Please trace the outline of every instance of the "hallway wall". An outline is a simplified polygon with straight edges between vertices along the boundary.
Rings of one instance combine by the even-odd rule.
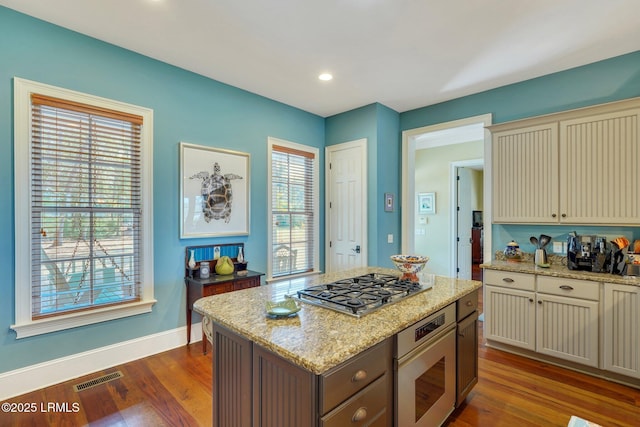
[[[483,157],[483,141],[477,141],[424,149],[416,150],[415,165],[415,190],[416,194],[424,192],[436,192],[436,213],[432,215],[426,215],[420,214],[416,202],[415,225],[415,254],[428,255],[430,259],[424,271],[440,275],[449,275],[450,256],[454,243],[450,237],[452,222],[450,183],[450,163],[454,161],[477,159]]]

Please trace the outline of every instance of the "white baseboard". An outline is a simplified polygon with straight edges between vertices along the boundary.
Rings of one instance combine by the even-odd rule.
[[[0,374],[0,401],[46,387],[86,375],[128,362],[172,349],[186,344],[186,327],[173,329],[123,342],[72,355],[40,363]],[[192,343],[202,340],[201,322],[192,325],[191,331]]]

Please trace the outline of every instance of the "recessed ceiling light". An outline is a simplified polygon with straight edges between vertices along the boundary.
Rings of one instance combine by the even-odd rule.
[[[329,73],[323,73],[319,75],[318,78],[323,81],[329,81],[333,79],[333,76]]]

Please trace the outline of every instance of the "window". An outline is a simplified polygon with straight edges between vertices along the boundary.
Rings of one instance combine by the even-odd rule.
[[[270,220],[270,277],[275,278],[317,272],[318,256],[318,159],[318,150],[313,148],[269,137],[270,161],[270,201],[271,205]]]
[[[15,83],[16,304],[16,324],[12,326],[19,338],[150,311],[153,304],[151,221],[151,146],[152,112],[146,109],[15,78]]]

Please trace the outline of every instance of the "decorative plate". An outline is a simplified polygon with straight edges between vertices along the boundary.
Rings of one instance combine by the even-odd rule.
[[[289,317],[295,315],[302,308],[292,299],[287,299],[278,302],[268,301],[266,303],[266,307],[267,315],[272,318],[280,318]]]

